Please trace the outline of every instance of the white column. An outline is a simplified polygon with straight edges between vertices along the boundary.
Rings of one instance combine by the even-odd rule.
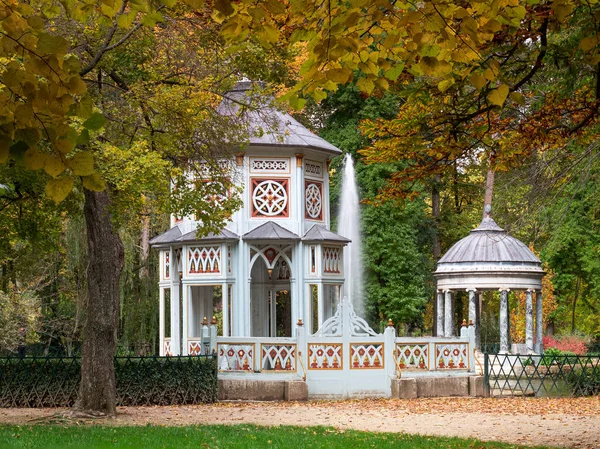
[[[438,290],[437,293],[437,328],[436,337],[444,337],[444,293],[442,290]]]
[[[171,288],[171,308],[170,312],[171,316],[171,351],[173,355],[180,355],[181,351],[180,328],[180,314],[179,303],[180,297],[179,292],[180,284],[178,281],[172,283]]]
[[[533,308],[533,290],[528,289],[526,293],[526,324],[525,328],[526,340],[526,349],[528,354],[532,354],[534,351],[534,341]]]
[[[444,337],[455,337],[454,322],[454,316],[453,303],[452,292],[449,290],[445,290],[445,304],[444,313],[445,317],[444,330]]]
[[[189,317],[189,308],[190,286],[184,284],[182,290],[182,351],[182,355],[188,355],[188,351]]]
[[[500,301],[499,323],[500,331],[500,353],[508,353],[509,349],[508,322],[508,297],[509,289],[500,289],[501,294]]]
[[[478,303],[477,293],[476,289],[472,288],[467,290],[469,297],[469,306],[468,310],[469,312],[468,317],[469,323],[469,327],[473,326],[472,329],[473,334],[476,335],[478,326],[479,328],[477,313]],[[475,342],[476,344],[476,337]]]
[[[542,296],[542,292],[538,290],[536,293],[536,347],[537,353],[541,354],[543,351],[543,346],[542,342],[543,334],[543,315]]]
[[[159,355],[164,356],[164,349],[165,327],[165,290],[163,287],[159,287]]]
[[[226,282],[221,284],[222,292],[222,310],[223,322],[222,324],[223,336],[229,336],[229,330],[230,326],[229,319],[229,315],[228,292],[228,285]]]

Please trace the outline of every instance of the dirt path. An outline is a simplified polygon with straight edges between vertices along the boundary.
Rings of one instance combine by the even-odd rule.
[[[119,416],[113,420],[99,422],[105,425],[143,425],[148,424],[177,425],[200,424],[231,424],[250,423],[269,426],[277,425],[330,426],[342,429],[353,429],[384,432],[396,432],[478,438],[482,440],[497,441],[526,445],[543,445],[578,448],[600,448],[600,397],[571,399],[548,399],[514,398],[510,399],[448,398],[405,400],[363,400],[301,403],[222,403],[210,405],[171,407],[124,407],[119,409]],[[0,414],[0,424],[25,424],[29,420],[54,414],[58,409],[1,409]]]

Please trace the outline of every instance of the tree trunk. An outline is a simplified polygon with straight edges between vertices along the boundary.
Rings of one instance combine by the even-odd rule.
[[[485,218],[487,214],[486,213],[486,207],[488,204],[491,208],[492,203],[494,184],[495,174],[492,168],[490,168],[487,173],[484,201],[484,207],[483,218]]]
[[[83,332],[81,379],[79,395],[75,408],[85,412],[114,416],[116,412],[116,385],[114,368],[119,304],[119,281],[124,262],[124,249],[120,238],[112,223],[109,209],[110,201],[107,192],[92,192],[85,189],[85,198],[84,213],[86,221],[89,263],[87,272],[88,282],[88,303]]]
[[[432,189],[432,216],[434,223],[434,230],[432,250],[434,263],[437,263],[441,256],[441,240],[440,236],[441,214],[440,196],[439,185],[441,180],[439,175],[435,175],[434,177]],[[437,290],[434,288],[433,299],[433,314],[432,335],[437,335],[437,319],[438,313],[443,313],[437,310]]]

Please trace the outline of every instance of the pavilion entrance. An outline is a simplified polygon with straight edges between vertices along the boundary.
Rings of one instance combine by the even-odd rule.
[[[251,312],[251,337],[292,337],[292,295],[290,281],[290,261],[285,257],[279,256],[271,262],[260,257],[255,260],[251,270],[250,308]]]

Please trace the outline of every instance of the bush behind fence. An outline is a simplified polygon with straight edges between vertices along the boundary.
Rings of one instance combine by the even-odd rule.
[[[215,356],[183,356],[179,357],[114,357],[117,392],[117,405],[122,406],[149,405],[178,405],[216,402],[217,398],[217,365]],[[80,379],[80,358],[76,357],[61,358],[45,357],[22,358],[14,357],[0,358],[0,407],[69,407],[73,405],[77,397]]]

